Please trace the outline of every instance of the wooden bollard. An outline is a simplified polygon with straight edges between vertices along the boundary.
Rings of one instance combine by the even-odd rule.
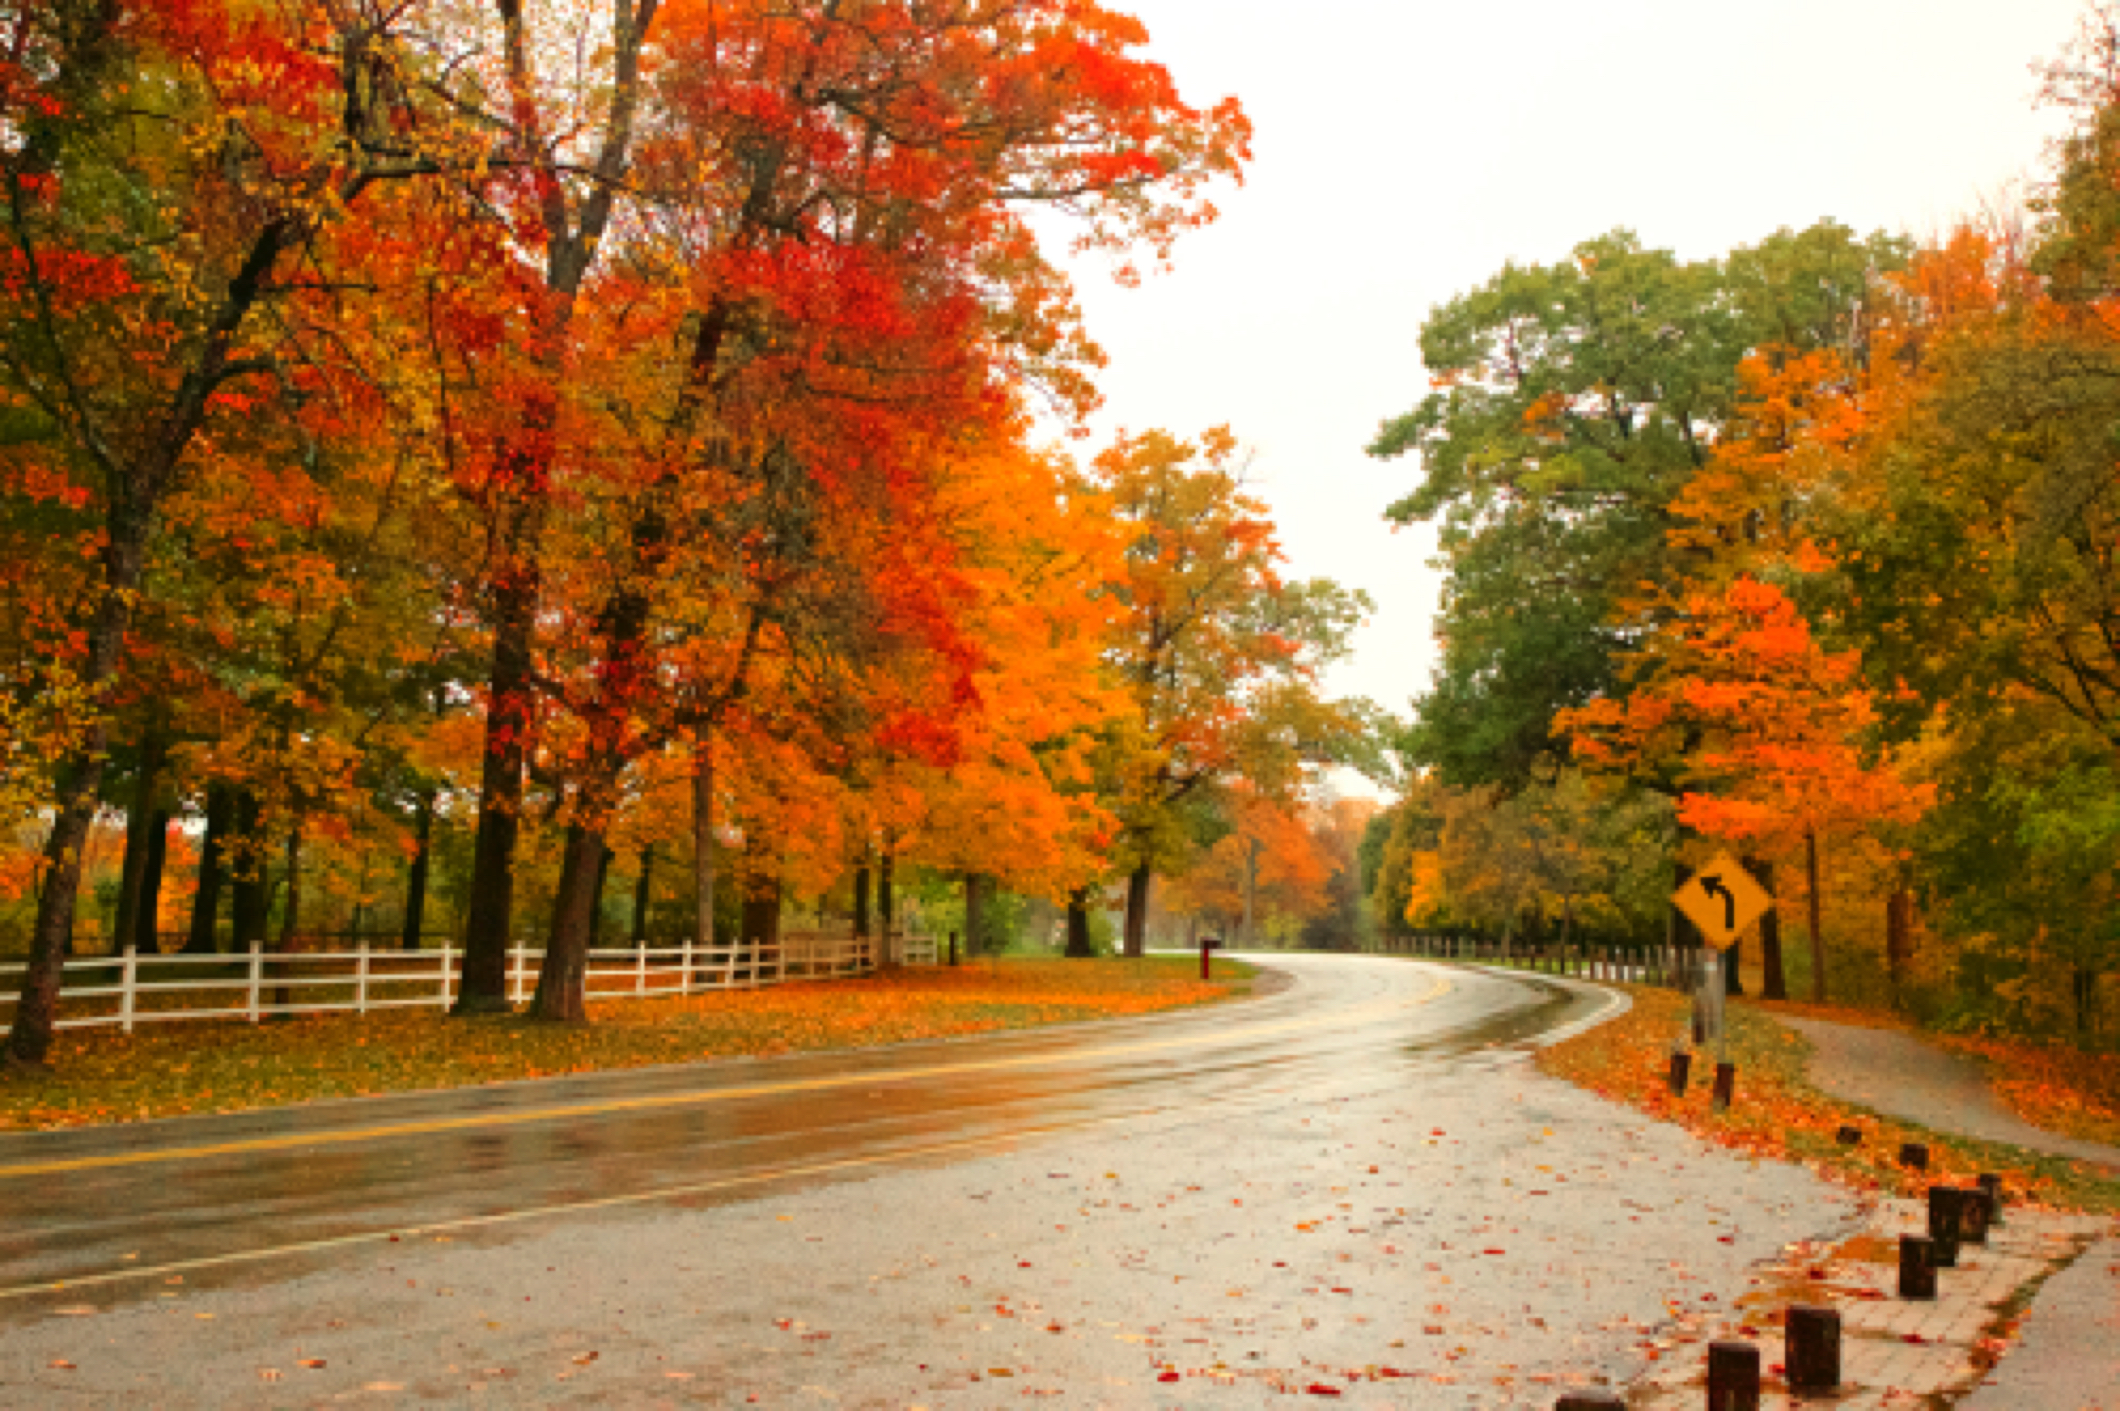
[[[1719,1341],[1710,1343],[1708,1351],[1707,1400],[1708,1411],[1759,1411],[1761,1393],[1761,1361],[1758,1348],[1750,1343]]]
[[[1987,1222],[1990,1227],[2004,1224],[2002,1210],[2002,1182],[1999,1174],[1983,1173],[1978,1178],[1978,1185],[1985,1198]]]
[[[1914,1170],[1924,1170],[1928,1167],[1929,1151],[1926,1144],[1909,1142],[1902,1145],[1899,1155],[1900,1164]]]
[[[1963,1229],[1962,1214],[1964,1192],[1958,1188],[1932,1185],[1927,1191],[1928,1234],[1932,1244],[1932,1264],[1939,1269],[1955,1268]]]
[[[1957,1194],[1960,1228],[1960,1239],[1963,1244],[1987,1245],[1989,1230],[1988,1203],[1986,1192],[1977,1188],[1961,1188]]]
[[[1727,1111],[1734,1102],[1734,1088],[1736,1068],[1733,1063],[1723,1062],[1716,1065],[1713,1087],[1712,1105],[1716,1111]]]
[[[1937,1295],[1936,1267],[1932,1259],[1933,1249],[1931,1240],[1924,1236],[1902,1235],[1900,1239],[1899,1277],[1898,1290],[1900,1298],[1907,1300],[1934,1300]]]
[[[1671,1055],[1668,1081],[1671,1092],[1678,1096],[1683,1096],[1688,1084],[1691,1060],[1691,1054],[1686,1052],[1678,1052]]]
[[[1785,1376],[1791,1389],[1800,1392],[1836,1390],[1841,1383],[1841,1316],[1836,1308],[1814,1305],[1791,1305],[1786,1312]]]
[[[1555,1404],[1555,1411],[1624,1411],[1625,1400],[1615,1393],[1599,1390],[1577,1391],[1563,1394]]]
[[[1862,1140],[1862,1132],[1860,1128],[1852,1125],[1843,1125],[1838,1128],[1836,1138],[1839,1144],[1845,1146],[1859,1145]]]

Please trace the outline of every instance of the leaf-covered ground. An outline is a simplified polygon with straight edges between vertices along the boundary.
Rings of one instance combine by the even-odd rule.
[[[1726,1113],[1716,1113],[1711,1106],[1712,1053],[1695,1053],[1693,1079],[1683,1097],[1673,1097],[1666,1082],[1673,1042],[1685,1035],[1689,1012],[1686,997],[1667,990],[1629,987],[1635,1007],[1626,1015],[1541,1051],[1540,1068],[1664,1120],[1674,1121],[1721,1145],[1763,1157],[1799,1161],[1829,1178],[1860,1189],[1912,1197],[1932,1183],[1969,1182],[1982,1171],[2003,1174],[2010,1197],[2074,1211],[2120,1212],[2120,1185],[2081,1173],[2073,1163],[2010,1146],[1944,1134],[1829,1097],[1804,1079],[1809,1043],[1748,1004],[1729,1007],[1729,1057],[1737,1066],[1737,1103]],[[1928,1143],[1931,1164],[1925,1173],[1903,1169],[1895,1159],[1903,1142]],[[1843,1124],[1861,1129],[1861,1143],[1843,1147],[1835,1137]]]
[[[431,1009],[314,1017],[254,1026],[216,1022],[154,1024],[126,1036],[109,1030],[63,1033],[46,1074],[0,1076],[0,1130],[90,1125],[207,1112],[232,1112],[319,1099],[458,1087],[491,1082],[719,1058],[867,1046],[1150,1012],[1247,994],[1257,972],[1239,962],[1216,959],[1211,982],[1199,980],[1196,959],[1154,957],[1139,961],[1006,960],[906,969],[868,978],[592,1005],[590,1025],[560,1026],[507,1016],[454,1021]]]

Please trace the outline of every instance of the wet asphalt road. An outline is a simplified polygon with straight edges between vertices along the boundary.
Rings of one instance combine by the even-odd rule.
[[[1370,1405],[1547,1405],[1567,1380],[1624,1378],[1686,1310],[1743,1293],[1743,1268],[1790,1240],[1843,1227],[1852,1207],[1801,1171],[1736,1160],[1528,1069],[1527,1044],[1608,1009],[1602,992],[1379,958],[1275,957],[1293,985],[1242,1006],[886,1050],[706,1065],[125,1128],[0,1138],[0,1405],[315,1405],[346,1399],[486,1404],[1004,1405],[1043,1398],[1082,1406],[1257,1405],[1318,1386]]]

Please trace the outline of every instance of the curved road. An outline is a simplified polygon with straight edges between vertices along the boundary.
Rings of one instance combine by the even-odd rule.
[[[149,1398],[165,1405],[304,1404],[345,1396],[509,1403],[585,1401],[984,1406],[1042,1394],[1076,1405],[1247,1404],[1318,1384],[1370,1405],[1551,1404],[1553,1378],[1624,1376],[1680,1305],[1792,1238],[1845,1221],[1845,1203],[1796,1171],[1751,1168],[1529,1070],[1526,1046],[1609,1013],[1621,1001],[1594,988],[1378,958],[1275,956],[1288,988],[1244,1005],[888,1049],[693,1066],[117,1128],[0,1138],[0,1403]]]

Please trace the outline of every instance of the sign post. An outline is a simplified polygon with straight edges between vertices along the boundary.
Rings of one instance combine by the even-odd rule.
[[[1774,898],[1738,863],[1725,852],[1696,871],[1672,897],[1673,904],[1695,925],[1706,944],[1717,954],[1714,962],[1705,966],[1700,1000],[1707,1034],[1715,1040],[1719,1054],[1724,1046],[1724,969],[1720,955],[1774,905]]]

